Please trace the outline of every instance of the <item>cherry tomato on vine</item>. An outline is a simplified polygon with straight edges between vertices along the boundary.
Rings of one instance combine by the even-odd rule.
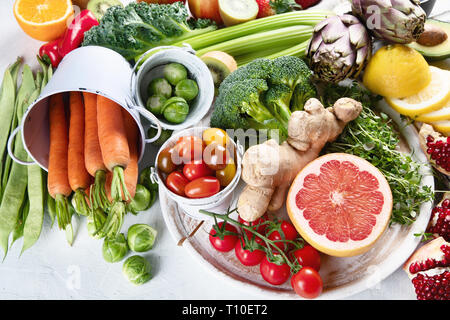
[[[254,266],[259,264],[265,256],[265,252],[263,250],[257,249],[244,249],[243,244],[245,244],[244,238],[241,238],[239,242],[238,240],[235,246],[235,254],[238,259],[243,265],[248,266]]]
[[[167,176],[166,180],[166,184],[167,188],[176,194],[181,196],[185,196],[185,188],[189,182],[189,180],[185,177],[184,177],[182,173],[177,171],[174,171]]]
[[[323,287],[323,282],[318,272],[314,269],[310,267],[303,267],[300,271],[293,275],[291,279],[291,285],[294,290],[298,295],[309,299],[313,299],[317,297],[322,293]]]
[[[293,257],[297,260],[302,267],[310,267],[318,271],[320,270],[321,260],[319,252],[313,247],[311,245],[307,244],[303,247],[304,248],[294,250],[292,253]]]
[[[260,272],[264,280],[273,285],[280,285],[284,283],[289,279],[290,273],[290,266],[286,263],[277,264],[277,263],[269,261],[267,256],[262,259],[260,266]]]
[[[267,215],[263,215],[263,216],[252,222],[249,222],[244,220],[239,216],[237,221],[247,226],[256,226],[253,229],[262,235],[266,235],[267,224],[261,224],[264,222],[268,220],[268,219]],[[255,235],[250,231],[244,229],[247,236],[250,239]],[[263,241],[262,239],[256,236],[255,236],[254,240],[261,244]]]
[[[280,228],[284,235],[284,237],[282,236],[278,230],[269,230],[268,233],[268,238],[273,241],[285,240],[289,240],[293,241],[297,238],[298,234],[294,226],[289,222],[285,220],[283,220],[280,224]],[[276,242],[276,245],[282,250],[286,251],[289,247],[288,243],[282,242]]]
[[[204,161],[200,159],[201,160],[195,160],[191,162],[184,165],[183,169],[183,173],[186,178],[191,181],[201,177],[214,175],[214,171],[209,168]]]
[[[214,177],[208,176],[204,176],[206,177],[201,177],[194,180],[188,183],[185,187],[185,195],[189,198],[202,198],[209,197],[216,194],[220,191],[220,184],[218,179]]]
[[[220,236],[213,227],[209,234],[209,238],[210,242],[215,249],[221,252],[227,252],[233,249],[239,240],[237,235],[238,231],[232,224],[226,223],[224,228],[226,231],[236,233],[236,235],[230,234]],[[224,222],[221,222],[217,225],[219,229],[222,229]]]

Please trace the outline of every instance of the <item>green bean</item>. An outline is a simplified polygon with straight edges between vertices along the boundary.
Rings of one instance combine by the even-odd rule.
[[[2,96],[0,102],[0,128],[1,126],[0,135],[0,160],[2,160],[0,164],[0,174],[3,174],[3,156],[5,151],[14,113],[15,90],[15,86],[9,68],[5,72],[2,84]],[[4,190],[1,187],[0,190]]]
[[[43,78],[39,85],[40,91],[47,83],[49,78],[48,77],[48,68],[52,69],[50,68],[52,67],[48,67],[46,63],[38,56],[37,59],[42,69],[43,74]]]
[[[29,212],[23,228],[23,235],[24,239],[23,242],[22,253],[33,245],[38,239],[41,233],[44,215],[44,196],[45,192],[44,181],[44,176],[41,168],[37,165],[32,165],[27,167],[28,181],[28,185],[27,187],[30,206]]]
[[[24,225],[28,215],[30,207],[30,203],[28,199],[23,203],[23,204],[20,211],[20,215],[15,227],[12,233],[12,239],[10,247],[14,244],[14,242],[23,236],[24,229]]]
[[[14,129],[21,120],[23,114],[24,106],[27,102],[29,98],[33,93],[36,89],[35,82],[32,72],[29,66],[25,65],[23,69],[22,76],[22,82],[21,86],[18,91],[17,96],[15,100],[15,106],[11,125],[11,129]],[[0,195],[2,195],[6,187],[9,177],[12,160],[8,155],[5,161],[5,165],[2,176],[1,189],[2,193]],[[17,141],[22,139],[16,139]]]
[[[47,211],[51,219],[51,227],[53,227],[56,215],[56,207],[55,200],[51,197],[50,193],[47,192],[47,202],[46,200],[47,206]]]
[[[28,196],[30,204],[30,210],[27,218],[25,222],[23,234],[24,239],[21,253],[33,246],[40,236],[42,229],[44,217],[44,200],[47,192],[46,183],[46,177],[44,171],[37,165],[32,165],[27,167],[28,179]],[[41,63],[42,71],[41,73],[37,72],[36,81],[36,90],[31,94],[28,104],[32,103],[39,95],[41,90],[46,84],[48,80],[48,72],[46,63]],[[39,78],[39,74],[41,74],[43,78]],[[28,157],[28,161],[31,161],[31,157]],[[41,61],[39,57],[37,61]]]
[[[21,207],[24,200],[28,177],[27,171],[26,167],[14,162],[11,167],[11,169],[4,191],[0,207],[0,246],[4,252],[4,259],[7,255],[8,249],[9,236],[13,230],[19,217]],[[18,117],[23,112],[24,105],[36,89],[34,78],[29,66],[25,65],[23,71],[22,84],[18,92],[16,103]],[[14,146],[14,154],[20,159],[26,159],[28,155],[23,145],[22,139],[18,139],[16,138]],[[17,118],[20,125],[21,116]]]

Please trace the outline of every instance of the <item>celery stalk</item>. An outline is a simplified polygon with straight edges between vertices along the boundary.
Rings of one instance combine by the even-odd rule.
[[[269,17],[257,19],[230,27],[220,29],[210,32],[178,42],[172,45],[181,46],[185,43],[190,45],[194,50],[198,50],[204,48],[220,43],[245,36],[261,32],[283,28],[291,26],[305,25],[309,26],[313,26],[329,16],[334,15],[334,13],[327,11],[322,11],[304,10],[270,16]]]
[[[237,38],[202,49],[196,52],[197,56],[201,56],[206,53],[212,51],[223,51],[233,56],[237,56],[259,51],[266,49],[269,47],[276,48],[283,46],[287,43],[292,43],[293,40],[299,43],[311,38],[313,32],[313,28],[309,26],[301,26],[293,26],[254,34]]]

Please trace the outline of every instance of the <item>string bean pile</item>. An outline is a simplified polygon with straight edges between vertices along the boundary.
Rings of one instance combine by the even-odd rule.
[[[22,66],[22,59],[18,58],[14,63],[9,66],[5,72],[1,87],[0,96],[0,155],[1,159],[0,172],[0,246],[4,253],[4,259],[10,247],[17,239],[23,238],[22,253],[34,245],[41,234],[44,216],[44,205],[47,194],[45,183],[46,178],[45,173],[38,165],[24,166],[12,161],[6,150],[7,141],[10,134],[21,122],[23,115],[29,106],[39,95],[42,89],[47,83],[52,74],[53,70],[40,60],[40,69],[34,73],[28,65],[23,65],[20,85],[18,85],[19,72]],[[15,138],[12,149],[16,157],[23,160],[30,160],[21,138]]]

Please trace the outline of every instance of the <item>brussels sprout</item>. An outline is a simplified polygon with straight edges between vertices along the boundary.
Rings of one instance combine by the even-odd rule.
[[[144,224],[133,224],[128,230],[127,240],[130,249],[136,252],[145,252],[149,250],[153,247],[157,235],[157,231],[148,225]]]
[[[150,177],[151,171],[152,166],[146,168],[140,173],[139,180],[139,184],[140,184],[146,187],[150,192],[150,203],[149,208],[153,205],[156,200],[158,193],[158,187],[159,189],[158,183],[153,183]]]
[[[170,63],[165,66],[163,72],[164,76],[172,85],[176,85],[182,80],[186,79],[187,77],[187,69],[182,65],[178,63]]]
[[[155,95],[162,96],[167,98],[171,97],[172,93],[172,88],[170,84],[166,79],[162,78],[156,78],[151,81],[148,88],[148,95],[151,96]]]
[[[150,191],[144,186],[140,184],[137,184],[136,189],[135,195],[134,197],[128,205],[128,210],[130,210],[133,214],[137,214],[138,212],[147,210],[150,207],[151,195]]]
[[[147,102],[146,106],[149,111],[156,115],[160,115],[161,113],[162,108],[167,99],[166,97],[158,95],[152,95],[147,101]]]
[[[189,79],[186,79],[181,81],[176,85],[175,90],[175,95],[179,97],[183,98],[187,101],[191,101],[197,97],[199,91],[197,83],[193,80]]]
[[[99,208],[98,208],[94,210],[92,214],[88,216],[87,221],[87,226],[88,234],[92,237],[96,239],[99,239],[104,237],[104,235],[102,231],[101,231],[105,222],[107,218],[106,214]]]
[[[144,258],[138,255],[134,255],[126,259],[123,265],[122,272],[127,279],[132,283],[136,285],[140,285],[145,283],[151,279],[151,266],[149,262]]]
[[[120,261],[124,258],[128,251],[128,246],[124,234],[120,233],[114,238],[106,238],[103,243],[102,251],[103,253],[103,257],[106,262],[112,263]]]
[[[155,141],[151,143],[151,144],[159,147],[163,145],[171,136],[173,132],[172,130],[167,130],[163,129],[162,128],[160,137]],[[158,129],[151,127],[148,130],[148,136],[149,138],[153,138],[156,134]]]
[[[172,97],[166,101],[163,107],[163,114],[165,119],[170,122],[178,124],[183,122],[186,118],[189,112],[189,106],[185,99],[178,97]]]

